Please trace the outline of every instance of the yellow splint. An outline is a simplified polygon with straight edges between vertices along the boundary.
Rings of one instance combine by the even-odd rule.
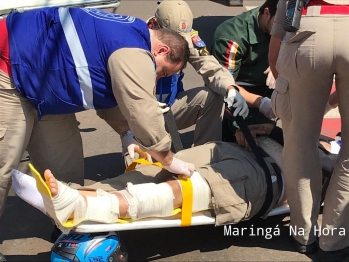
[[[29,167],[36,181],[36,184],[37,188],[41,194],[43,194],[49,198],[52,199],[52,194],[49,188],[46,183],[43,179],[42,176],[35,168],[31,163],[28,163]],[[67,228],[71,228],[75,226],[73,222],[73,220],[68,220],[62,225]]]
[[[51,192],[46,183],[43,179],[41,175],[35,168],[31,163],[28,163],[29,167],[32,172],[33,175],[36,181],[36,185],[39,192],[45,195],[49,198],[52,199],[52,195]]]
[[[52,194],[50,190],[45,181],[44,181],[42,176],[35,168],[31,163],[28,163],[29,167],[36,181],[36,186],[40,193],[41,193],[51,199],[52,199]],[[75,226],[73,219],[69,220],[67,220],[62,226],[66,228],[71,228]],[[131,221],[120,219],[118,219],[117,222],[120,223],[128,223]]]

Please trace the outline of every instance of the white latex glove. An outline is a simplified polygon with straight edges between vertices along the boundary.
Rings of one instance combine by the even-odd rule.
[[[131,130],[127,130],[121,137],[122,149],[122,154],[124,155],[128,153],[131,159],[134,159],[135,157],[135,152],[137,152],[140,156],[145,158],[149,161],[152,162],[152,160],[151,156],[147,153],[142,151],[140,148],[138,143],[134,138],[133,134]]]
[[[264,71],[264,74],[268,74],[266,81],[266,85],[271,89],[275,89],[275,83],[276,81],[273,74],[272,75],[272,70],[271,72],[270,67],[268,67],[267,70]]]
[[[159,106],[161,111],[162,111],[163,114],[169,111],[170,108],[166,103],[158,102],[158,106]]]
[[[340,148],[341,148],[339,144],[335,141],[331,141],[330,143],[331,147],[330,152],[332,154],[339,154]]]
[[[272,120],[275,120],[277,118],[272,109],[271,103],[271,99],[267,97],[264,97],[261,101],[261,103],[259,107],[259,111],[263,114],[268,118]]]
[[[185,176],[186,177],[191,177],[193,173],[195,168],[194,164],[185,162],[177,158],[173,157],[173,160],[170,166],[163,166],[165,169],[172,173],[180,175],[181,174]]]
[[[233,115],[234,116],[240,115],[241,116],[244,118],[246,118],[249,112],[248,106],[245,100],[237,90],[233,88],[234,89],[230,89],[227,96],[224,100],[228,105],[228,109],[229,108],[233,107],[237,109],[235,109]]]

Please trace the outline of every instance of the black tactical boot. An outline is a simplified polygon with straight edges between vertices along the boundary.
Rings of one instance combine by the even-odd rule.
[[[318,261],[323,261],[330,262],[328,261],[339,262],[348,262],[349,260],[349,247],[347,247],[342,249],[334,251],[324,251],[321,249],[319,250]]]
[[[302,254],[312,254],[316,252],[318,248],[318,244],[317,241],[314,241],[313,243],[306,245],[304,245],[300,243],[292,236],[291,235],[291,240],[294,247],[296,251]]]
[[[58,238],[59,238],[62,233],[62,231],[55,225],[53,230],[51,234],[51,242],[54,243],[55,243]],[[1,259],[0,261],[1,262]]]

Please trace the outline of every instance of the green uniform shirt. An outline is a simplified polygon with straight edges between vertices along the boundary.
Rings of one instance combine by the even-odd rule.
[[[258,18],[259,7],[243,13],[224,22],[217,27],[214,36],[212,49],[212,53],[223,66],[229,70],[237,82],[243,82],[249,85],[242,84],[248,91],[265,96],[268,88],[266,85],[267,74],[263,73],[268,67],[268,52],[270,39],[269,35],[264,33],[259,27],[257,16]],[[250,85],[256,86],[254,88],[248,86]]]

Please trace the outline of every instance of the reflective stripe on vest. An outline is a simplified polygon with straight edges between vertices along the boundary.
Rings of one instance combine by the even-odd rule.
[[[86,110],[90,108],[94,109],[93,98],[93,94],[92,83],[88,67],[87,59],[86,58],[81,44],[78,35],[72,18],[69,12],[69,9],[63,8],[58,9],[60,21],[70,50],[76,67],[76,71],[79,81],[80,88],[82,96],[83,106]]]

